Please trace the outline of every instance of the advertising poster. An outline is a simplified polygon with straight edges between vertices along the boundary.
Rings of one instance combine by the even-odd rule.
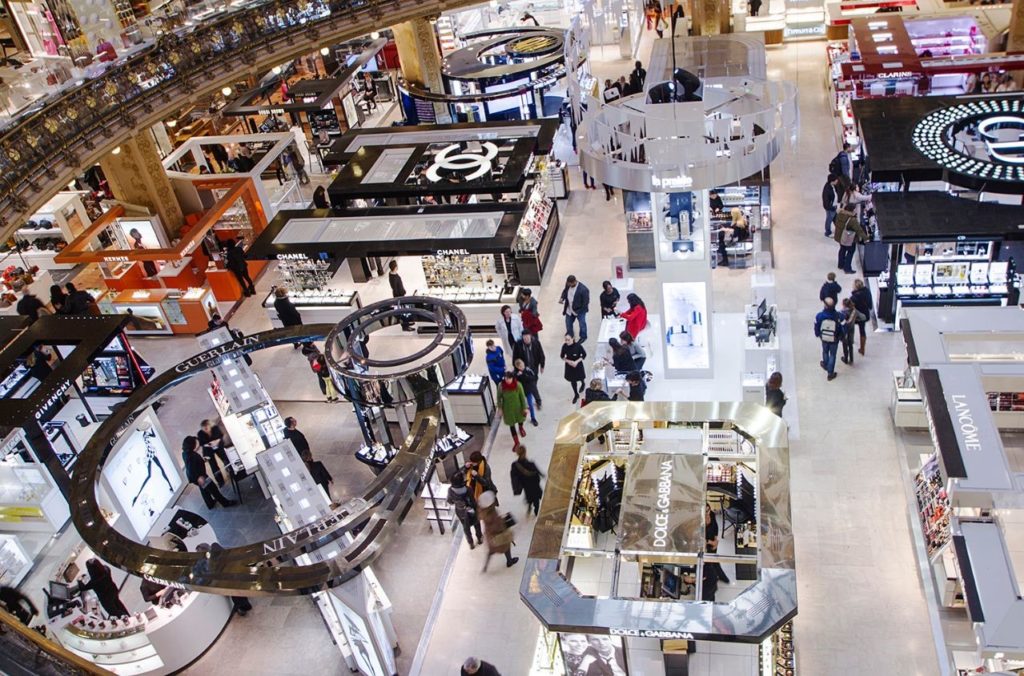
[[[707,343],[707,290],[705,282],[677,282],[663,284],[663,298],[665,306],[665,330],[667,367],[671,369],[705,369],[710,367],[710,355]]]
[[[566,676],[627,676],[629,672],[626,665],[625,653],[621,637],[597,634],[592,635],[577,633],[560,633],[559,636]]]
[[[332,598],[334,607],[338,613],[342,628],[359,671],[366,676],[388,676],[378,656],[366,623],[361,616],[336,597]]]
[[[181,476],[160,434],[153,423],[149,413],[139,418],[134,427],[122,436],[103,470],[104,477],[116,501],[122,517],[127,519],[139,540],[145,538],[164,509],[168,506],[182,484]]]

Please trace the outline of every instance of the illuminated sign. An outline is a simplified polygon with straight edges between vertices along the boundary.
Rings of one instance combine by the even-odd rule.
[[[931,112],[918,122],[912,134],[912,142],[919,152],[953,174],[989,181],[1024,182],[1024,100],[1017,98],[994,98],[970,101]]]
[[[441,170],[448,172],[461,172],[464,180],[468,181],[483,177],[492,170],[492,161],[498,156],[498,147],[493,143],[484,141],[481,145],[483,153],[477,153],[466,151],[461,153],[459,144],[452,144],[446,147],[434,157],[434,162],[426,171],[426,175],[429,181],[435,183],[441,181]]]

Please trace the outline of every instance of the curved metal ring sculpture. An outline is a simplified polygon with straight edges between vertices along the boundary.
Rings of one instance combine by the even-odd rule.
[[[96,488],[103,465],[118,436],[128,429],[140,411],[173,386],[203,372],[227,356],[331,335],[335,341],[349,329],[368,330],[366,318],[388,317],[387,306],[407,305],[409,298],[370,305],[337,326],[322,324],[279,329],[244,337],[196,355],[167,370],[133,395],[103,423],[80,455],[72,481],[71,501],[73,521],[81,536],[99,557],[123,570],[170,585],[205,592],[233,595],[307,594],[344,583],[375,558],[399,524],[418,493],[433,456],[437,432],[441,419],[439,390],[445,383],[438,382],[432,390],[420,383],[419,406],[414,423],[397,456],[370,485],[323,518],[272,539],[214,552],[169,552],[138,543],[115,530],[102,515],[96,498]],[[444,301],[418,298],[415,304],[422,316],[444,317],[451,325],[439,326],[439,334],[461,336],[470,341],[463,313]],[[294,560],[335,542],[340,546],[341,554],[324,562],[300,565]],[[434,362],[428,362],[420,368],[436,369]],[[336,362],[342,373],[347,366]],[[462,353],[466,347],[452,349]]]

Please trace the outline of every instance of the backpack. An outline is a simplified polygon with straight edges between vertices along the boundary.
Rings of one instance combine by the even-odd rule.
[[[841,153],[839,153],[831,160],[828,166],[828,172],[836,176],[843,176],[842,165],[840,158]]]
[[[835,319],[831,318],[822,319],[820,326],[820,340],[824,342],[831,343],[836,342],[837,323]]]

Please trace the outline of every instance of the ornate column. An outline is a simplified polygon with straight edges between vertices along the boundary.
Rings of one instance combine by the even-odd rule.
[[[168,240],[174,239],[183,223],[183,212],[162,164],[156,143],[150,131],[146,129],[122,143],[117,154],[111,153],[100,159],[100,164],[116,199],[146,207],[159,216],[164,227]]]
[[[418,18],[392,26],[400,60],[402,76],[406,80],[428,88],[435,92],[443,91],[441,76],[441,56],[432,24],[425,18]]]
[[[693,14],[692,35],[714,35],[729,33],[729,8],[726,0],[693,0]]]
[[[441,75],[441,56],[433,24],[426,18],[421,17],[391,27],[394,35],[399,57],[403,79],[424,87],[433,92],[445,92]],[[434,104],[437,122],[450,122],[450,116],[444,104]]]
[[[1011,13],[1008,35],[1007,53],[1020,53],[1024,52],[1024,0],[1014,0]]]

